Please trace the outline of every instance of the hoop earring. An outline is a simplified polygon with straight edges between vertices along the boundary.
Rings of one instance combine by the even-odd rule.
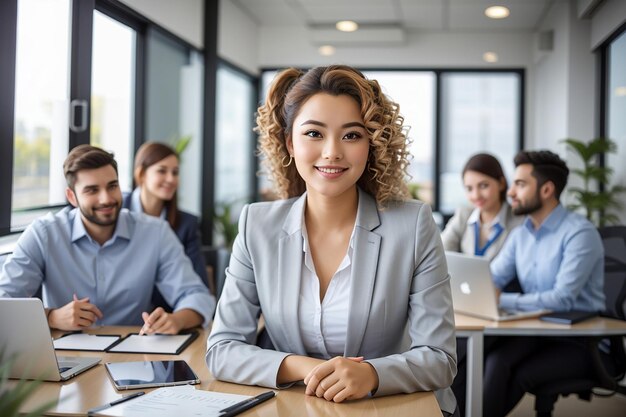
[[[284,158],[285,160],[286,156],[283,157],[281,161],[281,163],[282,167],[286,168],[290,166],[293,160],[293,156],[291,155],[289,155],[289,162],[286,164],[284,164]]]

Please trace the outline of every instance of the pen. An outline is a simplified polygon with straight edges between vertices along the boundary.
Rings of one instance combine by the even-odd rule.
[[[145,394],[145,392],[141,391],[140,391],[113,401],[109,403],[90,409],[87,413],[88,415],[92,415],[98,412],[103,410],[114,406],[127,401],[141,396]]]
[[[221,410],[219,417],[231,417],[241,413],[269,399],[274,397],[276,395],[274,391],[269,391],[261,394],[255,397],[250,398],[233,405]]]

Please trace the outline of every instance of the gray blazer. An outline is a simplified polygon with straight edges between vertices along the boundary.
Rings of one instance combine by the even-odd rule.
[[[454,319],[448,273],[442,244],[429,206],[417,201],[406,201],[379,212],[372,197],[359,189],[359,200],[354,237],[354,250],[345,356],[363,356],[377,370],[380,385],[375,395],[441,390],[437,395],[441,408],[451,413],[457,405],[449,387],[456,373],[456,355]],[[277,388],[277,373],[284,358],[290,354],[307,355],[299,331],[298,307],[303,257],[302,227],[306,192],[302,197],[272,202],[256,203],[244,207],[239,222],[239,232],[234,245],[226,280],[207,345],[206,362],[213,376],[224,381]],[[258,316],[263,312],[266,329],[276,351],[262,349],[256,345]]]
[[[448,222],[444,230],[441,235],[445,250],[463,253],[470,255],[475,255],[475,233],[473,224],[469,224],[468,220],[475,209],[467,206],[458,208],[453,216]],[[502,248],[508,236],[512,230],[523,222],[525,216],[515,216],[509,204],[504,202],[499,214],[501,218],[501,224],[503,227],[503,231],[498,238],[492,245],[487,248],[484,256],[492,261]]]

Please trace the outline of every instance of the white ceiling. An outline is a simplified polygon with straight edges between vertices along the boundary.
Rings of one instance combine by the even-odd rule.
[[[446,32],[467,31],[523,31],[534,32],[539,25],[545,13],[556,0],[230,0],[238,7],[250,16],[260,27],[281,26],[319,27],[332,26],[339,20],[354,20],[363,27],[391,26],[409,31],[442,31]],[[484,14],[485,8],[492,5],[504,5],[512,11],[508,18],[497,20],[487,18]]]

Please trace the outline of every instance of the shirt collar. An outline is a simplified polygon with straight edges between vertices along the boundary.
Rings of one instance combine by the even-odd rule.
[[[106,242],[113,242],[118,237],[130,240],[132,232],[130,222],[130,214],[128,210],[122,209],[119,214],[114,233],[112,237]],[[73,243],[86,236],[92,243],[95,242],[87,232],[84,225],[79,209],[74,207],[69,213],[70,219],[73,215],[73,221],[71,241]]]
[[[87,233],[81,218],[80,212],[78,208],[74,208],[69,212],[69,216],[73,218],[72,235],[71,239],[72,243],[86,236],[91,240],[91,237]]]
[[[568,211],[559,203],[552,211],[544,220],[536,231],[534,228],[534,225],[529,215],[524,221],[524,226],[532,232],[535,233],[542,229],[551,230],[555,230],[560,224],[566,215]]]
[[[130,207],[130,211],[138,213],[144,213],[143,207],[141,203],[141,197],[140,199],[141,191],[141,187],[137,187],[132,191],[131,196]],[[166,220],[167,211],[166,207],[163,207],[159,217],[163,220]]]
[[[488,227],[493,228],[497,224],[502,225],[505,218],[508,206],[505,201],[503,202],[500,209],[498,213],[490,223]],[[472,212],[468,218],[467,223],[469,225],[473,225],[480,222],[480,209],[475,208]]]
[[[565,216],[566,212],[565,208],[559,203],[546,218],[541,224],[540,228],[545,228],[551,230],[553,230],[557,228]]]

